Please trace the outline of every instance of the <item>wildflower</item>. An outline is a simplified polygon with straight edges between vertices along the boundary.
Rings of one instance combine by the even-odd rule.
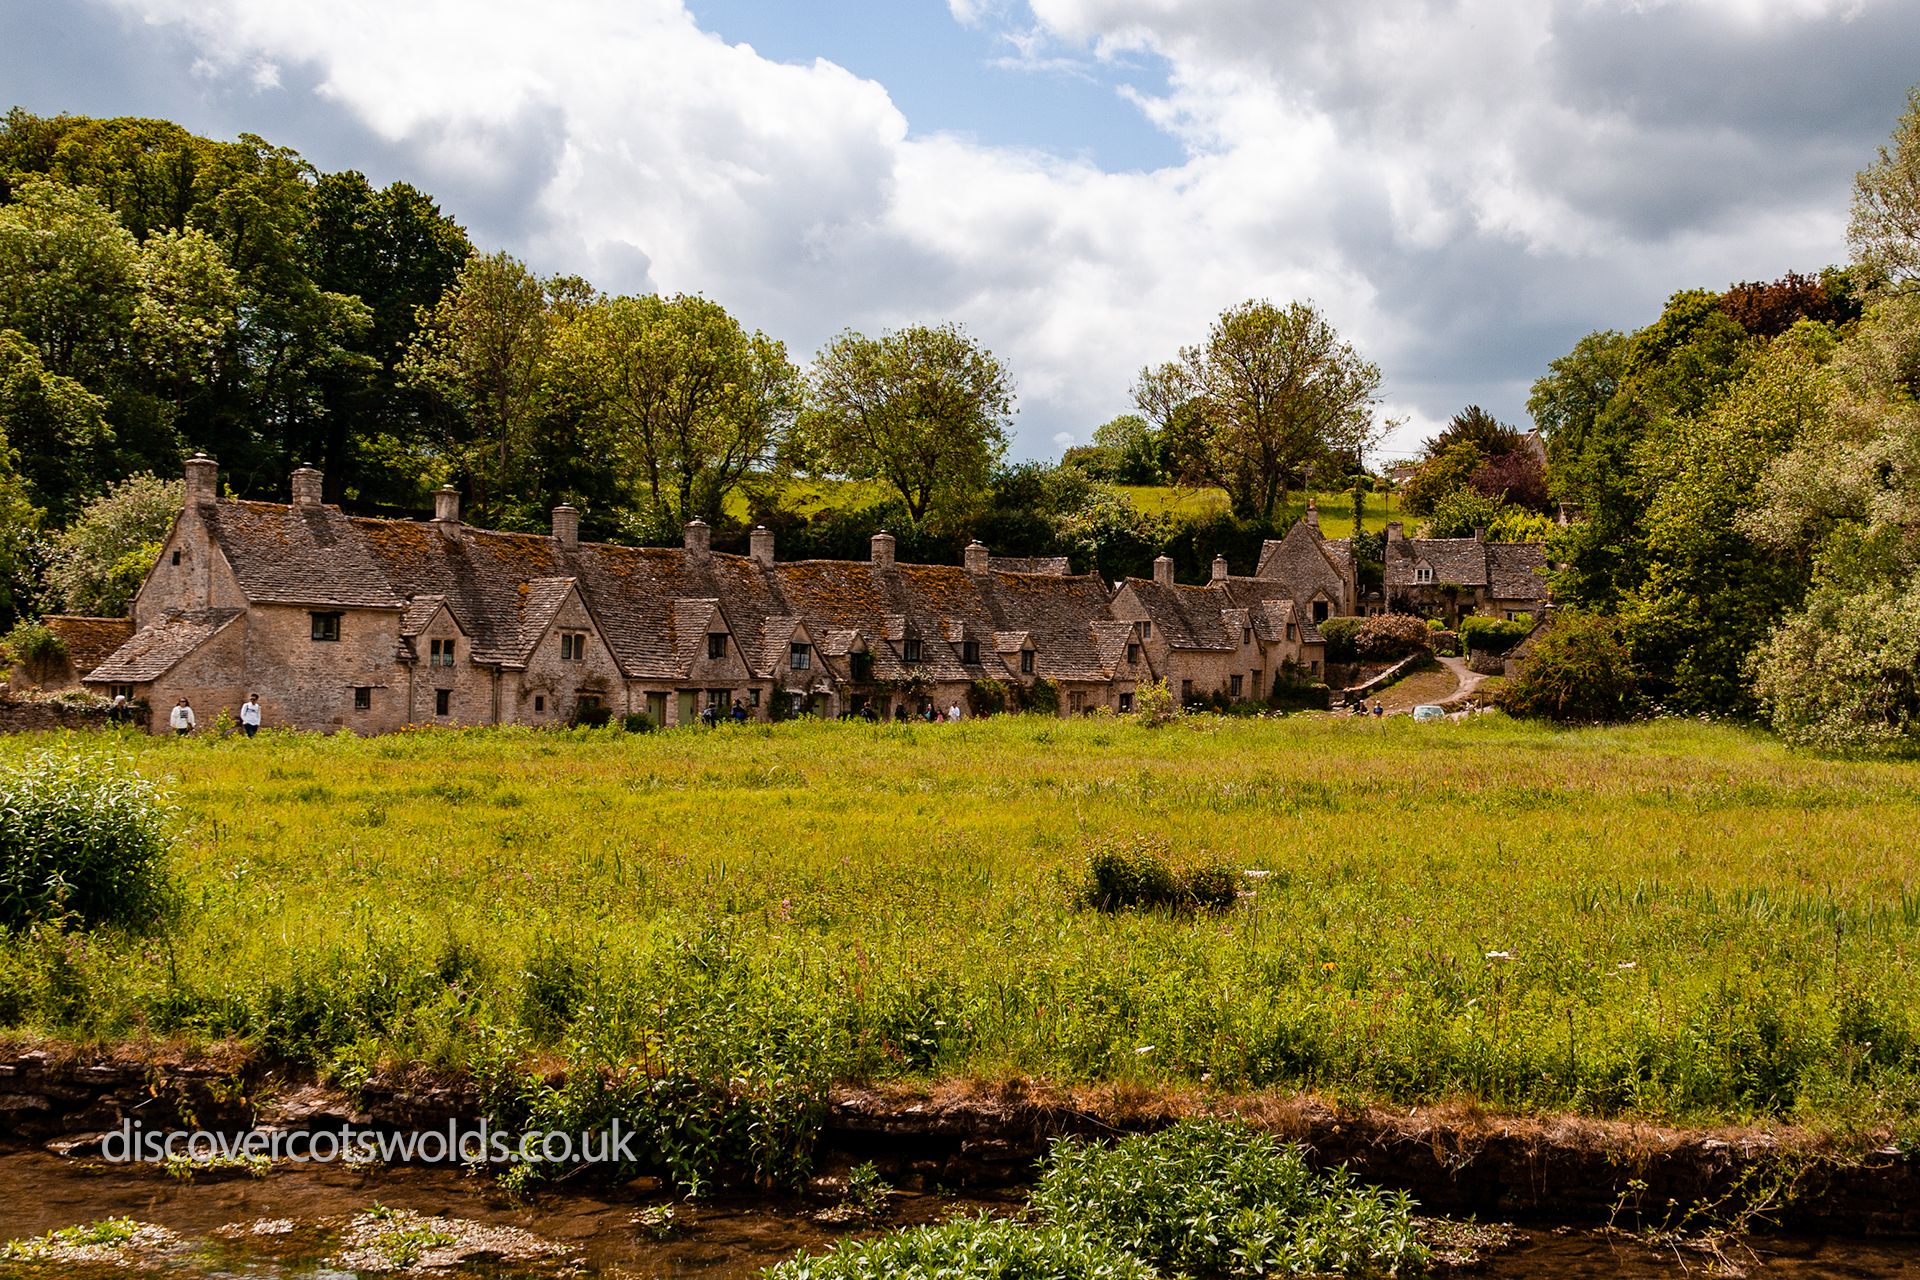
[[[1144,1056],[1154,1052],[1154,1046],[1150,1045],[1141,1045],[1136,1047],[1134,1051],[1137,1056]]]
[[[1488,951],[1485,957],[1487,960],[1510,961],[1514,959],[1514,954],[1510,951],[1502,950]]]
[[[1272,875],[1271,870],[1259,869],[1247,869],[1242,872],[1243,876],[1250,879],[1263,879]]]
[[[1624,971],[1628,971],[1637,969],[1637,962],[1633,961],[1624,961],[1617,964],[1617,969]]]
[[[1335,962],[1328,961],[1322,964],[1323,970],[1327,972],[1334,972],[1337,967]]]

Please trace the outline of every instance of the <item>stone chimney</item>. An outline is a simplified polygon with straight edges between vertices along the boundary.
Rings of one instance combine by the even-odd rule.
[[[460,491],[452,485],[444,485],[435,491],[434,522],[451,526],[460,524]]]
[[[1229,575],[1229,568],[1228,563],[1224,556],[1217,555],[1212,562],[1210,582],[1216,584],[1224,582]]]
[[[1174,562],[1170,557],[1163,554],[1155,559],[1153,566],[1153,581],[1159,586],[1172,586],[1174,582]]]
[[[1306,524],[1316,533],[1320,532],[1320,522],[1316,499],[1310,496],[1308,500],[1305,514],[1303,518]]]
[[[1404,541],[1403,522],[1393,521],[1388,523],[1386,530],[1387,543],[1392,544]]]
[[[1486,526],[1476,526],[1473,530],[1473,540],[1477,543],[1484,543],[1487,539],[1488,530]]]
[[[196,453],[185,463],[185,506],[190,510],[201,504],[216,502],[218,497],[218,465],[203,453]]]
[[[975,538],[964,550],[964,569],[969,575],[980,576],[989,572],[990,558],[987,547]]]
[[[323,499],[323,474],[309,464],[303,464],[292,473],[291,486],[293,506],[309,508],[321,506]]]
[[[565,548],[570,549],[576,548],[578,544],[578,510],[569,504],[562,504],[552,509],[552,537]]]
[[[764,526],[755,526],[750,533],[750,557],[764,566],[771,567],[775,561],[775,537],[774,532]]]
[[[710,528],[702,519],[696,518],[687,522],[684,528],[684,548],[690,558],[704,562],[710,555]]]
[[[896,538],[888,532],[881,531],[872,536],[871,543],[871,561],[877,567],[891,567],[895,564],[896,552]]]

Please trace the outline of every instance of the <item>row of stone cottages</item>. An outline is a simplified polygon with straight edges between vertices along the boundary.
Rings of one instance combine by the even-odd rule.
[[[293,474],[291,504],[220,500],[215,462],[200,455],[186,463],[186,502],[133,604],[130,636],[82,678],[87,687],[148,702],[157,731],[177,698],[189,698],[203,721],[258,692],[270,724],[377,734],[411,725],[557,724],[597,711],[649,714],[658,725],[682,725],[739,701],[756,720],[787,712],[828,715],[969,706],[983,683],[1054,685],[1062,714],[1131,709],[1139,687],[1162,678],[1183,698],[1264,699],[1283,670],[1319,677],[1326,661],[1318,621],[1385,606],[1360,597],[1348,541],[1323,537],[1314,513],[1265,546],[1254,576],[1233,576],[1219,558],[1206,585],[1176,585],[1169,558],[1157,560],[1153,577],[1109,585],[1059,559],[1005,560],[974,542],[960,567],[899,564],[890,534],[875,534],[869,561],[777,561],[771,532],[754,529],[749,556],[712,552],[705,523],[688,523],[681,548],[634,548],[579,541],[574,509],[555,508],[550,536],[480,530],[461,523],[457,491],[441,489],[432,521],[354,518],[321,501],[321,473],[305,466]],[[1403,606],[1444,580],[1454,603],[1507,612],[1537,608],[1545,596],[1539,548],[1462,539],[1439,543],[1403,538],[1390,530],[1387,599]]]

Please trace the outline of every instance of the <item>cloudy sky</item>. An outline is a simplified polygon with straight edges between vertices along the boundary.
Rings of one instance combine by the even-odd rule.
[[[435,194],[484,248],[506,247],[545,272],[581,272],[607,291],[700,291],[807,357],[834,331],[956,319],[1009,361],[1019,385],[1018,454],[1049,457],[1128,405],[1133,374],[1202,336],[1212,315],[1245,298],[1312,299],[1384,372],[1388,413],[1405,420],[1385,448],[1402,451],[1472,401],[1522,422],[1528,384],[1585,331],[1645,323],[1674,289],[1770,277],[1840,261],[1850,178],[1887,136],[1920,69],[1920,13],[1912,0],[540,0],[0,0],[0,98],[40,113],[160,115],[215,137],[255,131],[324,167],[408,180]]]

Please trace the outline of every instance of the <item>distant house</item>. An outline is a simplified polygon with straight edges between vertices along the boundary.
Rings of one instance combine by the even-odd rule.
[[[1385,557],[1384,588],[1389,608],[1396,612],[1456,617],[1464,613],[1480,613],[1512,619],[1523,613],[1538,617],[1548,603],[1546,550],[1540,542],[1504,543],[1486,541],[1485,529],[1476,529],[1470,538],[1422,539],[1405,537],[1400,522],[1388,524]]]
[[[198,456],[187,464],[187,500],[133,605],[132,635],[91,669],[86,684],[167,705],[184,695],[207,715],[259,692],[270,724],[376,733],[412,725],[553,724],[605,714],[647,713],[660,725],[686,724],[739,703],[756,720],[797,711],[831,715],[964,705],[977,684],[1055,685],[1063,713],[1130,706],[1135,685],[1154,677],[1127,625],[1112,618],[1106,585],[1056,559],[995,563],[976,542],[960,567],[897,564],[892,535],[875,534],[870,561],[775,562],[772,533],[755,529],[747,556],[712,552],[706,524],[689,522],[681,548],[632,548],[580,541],[575,510],[556,507],[549,536],[481,530],[462,523],[457,492],[441,490],[432,521],[355,518],[321,502],[321,474],[307,467],[293,473],[291,504],[219,501],[214,461]]]
[[[1204,587],[1176,584],[1170,557],[1157,558],[1152,579],[1131,578],[1120,584],[1111,606],[1114,617],[1137,626],[1145,656],[1184,704],[1221,696],[1229,701],[1266,700],[1283,672],[1317,681],[1324,671],[1325,645],[1309,611],[1296,605],[1297,585],[1264,577],[1235,577],[1222,557],[1213,562],[1211,579]]]

